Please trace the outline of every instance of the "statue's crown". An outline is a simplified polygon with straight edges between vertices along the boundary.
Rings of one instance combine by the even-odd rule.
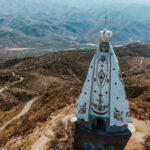
[[[112,33],[109,29],[108,31],[106,27],[104,30],[100,31],[100,40],[106,42],[110,41],[112,36]]]

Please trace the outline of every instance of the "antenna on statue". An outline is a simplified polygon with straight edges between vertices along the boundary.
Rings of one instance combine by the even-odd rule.
[[[109,26],[110,27],[111,26],[107,23],[111,21],[109,20],[108,22],[108,12],[109,11],[105,10],[105,14],[104,19],[100,21],[104,26],[106,30]]]
[[[107,11],[105,11],[105,28],[107,28],[108,24],[107,15]]]

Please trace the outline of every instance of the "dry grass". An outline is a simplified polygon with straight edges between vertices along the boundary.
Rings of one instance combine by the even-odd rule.
[[[28,101],[37,95],[35,92],[30,91],[22,89],[16,88],[11,88],[7,90],[5,90],[2,94],[1,92],[0,99],[0,111],[3,111],[5,114],[5,111],[11,111],[11,109],[12,109],[18,105],[20,105],[20,104]]]
[[[150,150],[150,135],[149,135],[145,137],[145,141],[144,146],[145,146],[145,150]]]
[[[144,102],[141,100],[136,100],[138,99],[134,100],[130,100],[130,108],[132,115],[133,116],[139,119],[144,120],[150,120],[150,110],[149,112],[150,108],[150,103],[148,102]]]
[[[33,58],[18,64],[10,69],[4,70],[4,72],[11,72],[19,68],[23,68],[32,65],[37,65],[40,63],[47,62],[54,59],[53,63],[30,69],[19,72],[19,74],[25,78],[24,81],[14,86],[9,90],[5,92],[6,96],[12,95],[16,101],[22,102],[27,101],[31,98],[25,95],[23,91],[29,92],[36,94],[40,94],[41,98],[34,103],[28,113],[22,117],[11,123],[6,129],[1,132],[0,137],[0,145],[3,145],[10,139],[17,136],[23,136],[34,129],[37,125],[39,123],[47,120],[48,117],[57,110],[62,108],[69,104],[75,103],[76,98],[80,95],[81,89],[86,76],[89,65],[95,51],[73,51],[69,52],[64,52],[54,53],[47,55]],[[148,71],[144,73],[125,75],[124,77],[124,81],[127,92],[128,97],[130,101],[131,113],[136,117],[140,119],[148,119],[150,115],[149,116],[150,104],[149,99],[150,93],[148,92],[150,88],[150,82],[149,73]],[[122,57],[119,59],[122,70],[127,68],[128,69],[133,66],[130,63],[131,57]],[[8,82],[15,80],[9,76],[3,81],[3,85],[8,84]],[[137,64],[139,63],[139,57],[132,60],[132,63]],[[15,107],[13,106],[8,114],[9,116]],[[3,71],[0,71],[0,77],[3,73]],[[144,116],[147,111],[148,117]],[[0,115],[5,117],[5,113]],[[145,65],[141,67],[147,67]]]
[[[74,140],[73,136],[74,138],[74,133],[75,125],[70,123],[70,121],[69,121],[66,123],[64,123],[60,120],[59,119],[56,123],[56,125],[53,130],[54,132],[54,137],[50,142],[49,144],[48,142],[48,146],[47,150],[56,150],[60,149],[61,150],[61,149],[66,150],[72,150],[73,148]]]
[[[22,136],[26,134],[30,130],[34,129],[39,122],[41,122],[46,121],[49,116],[55,111],[65,107],[67,105],[65,104],[70,104],[75,103],[75,101],[80,92],[80,89],[82,88],[77,88],[73,89],[74,85],[73,87],[68,85],[68,86],[59,87],[53,90],[49,88],[49,92],[45,92],[45,94],[43,94],[42,98],[36,101],[32,106],[32,107],[29,112],[22,117],[14,121],[10,124],[1,132],[0,137],[0,141],[1,145],[3,145],[11,138],[15,136]],[[17,127],[17,131],[16,129]]]
[[[12,76],[11,74],[0,72],[0,86],[3,87],[10,84],[15,81],[18,80],[17,78]]]
[[[4,124],[18,114],[19,114],[25,105],[25,103],[21,103],[21,104],[14,107],[9,111],[5,111],[4,113],[4,111],[0,111],[0,126],[4,125]]]

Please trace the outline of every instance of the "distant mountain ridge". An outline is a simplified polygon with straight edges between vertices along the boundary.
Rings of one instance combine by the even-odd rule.
[[[18,0],[11,1],[9,0],[5,1],[1,0],[0,7],[0,48],[3,49],[7,47],[32,47],[41,49],[42,48],[49,48],[58,49],[73,48],[84,47],[83,43],[91,43],[98,44],[99,35],[99,31],[104,28],[104,22],[105,10],[107,7],[108,11],[109,29],[113,30],[113,36],[112,40],[114,44],[119,44],[137,42],[137,41],[150,42],[150,33],[149,29],[150,23],[150,7],[144,5],[126,4],[116,3],[101,1],[100,2],[96,0],[92,2],[90,0],[82,1],[69,1],[67,0],[60,2],[60,0],[44,0],[46,1],[36,0],[32,1],[26,0],[23,3]],[[80,2],[82,4],[77,5]]]

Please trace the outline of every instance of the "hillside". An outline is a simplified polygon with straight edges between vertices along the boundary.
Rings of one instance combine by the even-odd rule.
[[[9,66],[5,66],[5,69],[0,70],[0,85],[1,89],[7,86],[9,87],[0,92],[0,127],[4,125],[7,121],[16,116],[29,101],[36,97],[37,99],[32,105],[28,112],[19,118],[11,122],[6,128],[1,131],[0,138],[1,146],[7,145],[9,150],[12,145],[15,146],[21,147],[25,149],[36,141],[36,139],[24,141],[26,136],[34,132],[39,125],[43,123],[47,120],[57,111],[61,110],[66,106],[71,104],[75,104],[78,98],[87,73],[88,68],[95,51],[91,50],[83,50],[77,51],[68,51],[52,53],[41,56],[34,57],[18,61],[16,65]],[[124,81],[131,109],[132,116],[142,120],[145,119],[150,119],[148,114],[146,117],[145,113],[149,114],[150,104],[150,67],[150,59],[149,55],[141,52],[140,45],[134,44],[134,48],[133,45],[127,45],[126,48],[122,47],[116,49],[116,53],[118,53],[118,57],[122,72],[128,71],[135,66],[139,64],[144,55],[144,59],[141,65],[131,71],[123,74]],[[16,143],[19,136],[21,139],[21,144]],[[148,48],[147,51],[144,48],[145,52],[149,53]],[[12,141],[15,137],[14,145]],[[17,83],[11,84],[17,81]],[[139,47],[139,49],[135,48]],[[13,84],[10,86],[8,85]]]
[[[115,48],[117,55],[121,57],[122,56],[137,56],[150,57],[150,45],[145,43],[131,43],[133,44],[128,44],[123,46],[117,47]]]
[[[56,1],[52,0],[46,0],[44,1],[40,0],[34,1],[24,0],[23,3],[18,0],[13,1],[7,0],[8,1],[1,0],[0,8],[0,51],[10,48],[34,48],[42,50],[51,48],[53,50],[61,50],[59,49],[86,47],[85,44],[93,43],[98,44],[99,31],[104,28],[104,22],[105,10],[108,9],[108,15],[109,29],[113,31],[113,40],[114,44],[119,44],[130,43],[139,41],[146,42],[150,42],[149,22],[150,18],[150,12],[149,5],[129,4],[125,3],[121,4],[121,2],[117,1],[113,2],[109,1],[93,1],[87,0],[83,2],[81,0],[75,1],[71,1],[67,0],[62,2],[59,0]]]
[[[99,31],[104,28],[103,18],[104,18],[103,11],[98,17],[99,19],[93,17],[92,14],[87,14],[92,17],[90,18],[85,17],[81,18],[79,17],[83,15],[90,12],[86,12],[76,13],[81,10],[75,10],[75,12],[68,13],[76,16],[76,18],[71,16],[67,16],[62,19],[55,17],[53,17],[43,13],[39,13],[27,16],[25,15],[1,15],[0,18],[1,21],[0,26],[0,46],[1,50],[9,48],[36,48],[40,49],[44,48],[46,49],[50,47],[54,50],[66,48],[72,48],[85,47],[84,43],[91,43],[98,44]],[[108,28],[113,31],[113,41],[115,44],[122,43],[122,44],[127,43],[137,42],[138,41],[149,42],[149,19],[145,19],[144,21],[136,21],[132,18],[125,17],[124,18],[125,14],[119,11],[112,11],[109,17],[112,20]]]

